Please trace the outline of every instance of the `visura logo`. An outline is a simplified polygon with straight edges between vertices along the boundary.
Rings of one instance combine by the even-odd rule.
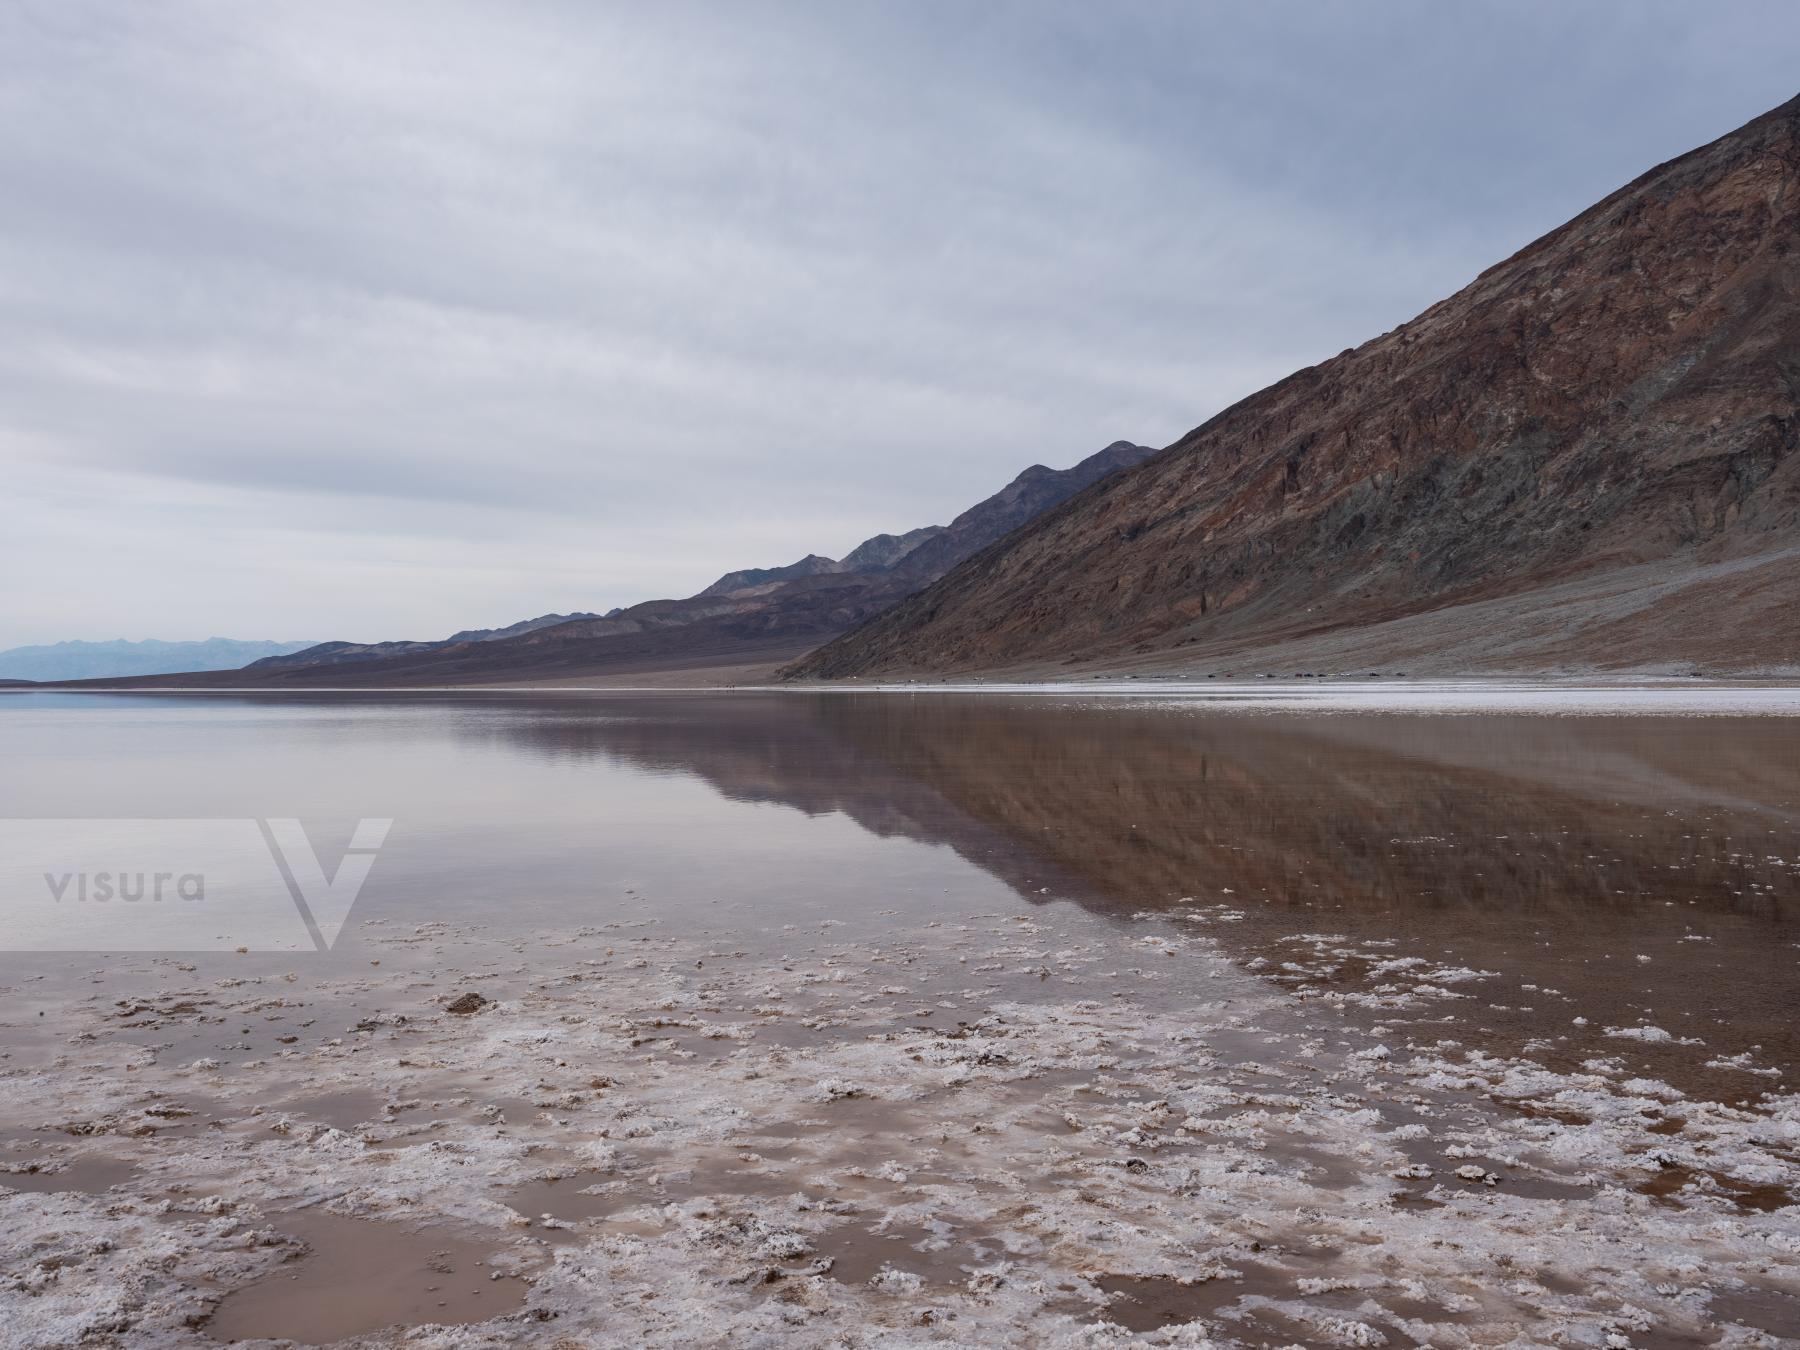
[[[320,950],[330,950],[356,899],[393,824],[391,818],[367,818],[360,820],[334,876],[328,879],[299,820],[270,818],[260,823],[272,857],[280,868],[299,914]]]
[[[300,820],[292,818],[0,818],[0,950],[119,951],[329,951],[343,929],[388,835],[390,818],[357,819],[345,845],[317,850]],[[323,827],[322,837],[344,839],[341,825]]]
[[[135,872],[121,870],[54,874],[47,872],[43,875],[52,897],[58,904],[69,898],[77,902],[105,903],[115,901],[134,903],[145,901],[156,903],[169,899],[201,902],[205,897],[205,878],[203,873]]]

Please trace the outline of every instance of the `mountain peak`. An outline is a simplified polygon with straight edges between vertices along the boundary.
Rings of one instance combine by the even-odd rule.
[[[1182,661],[1289,642],[1359,663],[1400,632],[1421,634],[1407,659],[1537,666],[1545,653],[1608,664],[1641,652],[1716,661],[1704,598],[1714,562],[1771,558],[1736,605],[1762,617],[1745,636],[1749,648],[1800,661],[1800,611],[1785,603],[1785,559],[1800,545],[1800,98],[1707,145],[1660,165],[1391,332],[1286,378],[1216,415],[1153,459],[1048,513],[880,618],[815,653],[796,670],[820,676],[1050,664],[1079,658]],[[1635,566],[1641,601],[1557,592],[1542,606],[1572,605],[1536,628],[1466,609]]]
[[[817,554],[809,554],[794,563],[772,568],[750,568],[728,573],[693,597],[697,599],[729,596],[801,577],[833,573],[843,570],[842,565],[836,560]]]

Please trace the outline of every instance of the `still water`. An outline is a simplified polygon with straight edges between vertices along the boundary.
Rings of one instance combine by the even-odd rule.
[[[937,1337],[956,1344],[1087,1345],[1135,1334],[1256,1347],[1500,1343],[1666,1346],[1771,1343],[1800,1329],[1800,1037],[1800,715],[1781,691],[1351,690],[1064,692],[0,696],[0,1269],[30,1272],[0,1291],[11,1344],[383,1343],[436,1323],[491,1345],[833,1345]],[[121,900],[119,874],[164,877],[174,897]]]
[[[475,925],[499,942],[576,924],[640,920],[774,944],[795,926],[830,921],[860,932],[982,913],[1072,905],[1102,924],[1178,922],[1215,940],[1234,961],[1300,1000],[1329,998],[1348,1016],[1407,1017],[1409,970],[1479,973],[1450,1016],[1463,1040],[1505,1053],[1524,1048],[1558,1068],[1604,1049],[1693,1090],[1742,1101],[1792,1081],[1800,1052],[1800,717],[1387,712],[1165,698],[751,692],[576,695],[148,696],[13,694],[0,699],[0,818],[299,818],[328,878],[363,818],[394,821],[332,951],[304,951],[309,971],[362,962],[369,935],[423,922]],[[0,959],[4,976],[92,968],[86,955],[12,951]],[[41,930],[47,905],[39,892],[5,896],[13,949]],[[1764,1072],[1718,1066],[1738,1055]]]

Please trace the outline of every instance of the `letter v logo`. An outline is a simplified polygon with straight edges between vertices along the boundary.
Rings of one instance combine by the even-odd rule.
[[[391,819],[367,818],[360,820],[345,855],[332,878],[328,880],[298,819],[269,819],[260,823],[275,860],[281,869],[300,914],[320,950],[331,950],[393,823]]]

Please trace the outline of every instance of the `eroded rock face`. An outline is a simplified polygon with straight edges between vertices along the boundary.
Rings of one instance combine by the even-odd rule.
[[[1671,558],[1696,566],[1800,546],[1795,407],[1800,373],[1800,98],[1711,144],[1655,169],[1401,327],[1275,384],[1215,417],[1136,470],[1107,479],[795,667],[796,674],[831,676],[992,666],[1208,644],[1261,644],[1544,587],[1575,574]],[[1662,636],[1671,655],[1704,649],[1712,636],[1689,616]],[[1800,660],[1800,619],[1787,612],[1786,650]]]

